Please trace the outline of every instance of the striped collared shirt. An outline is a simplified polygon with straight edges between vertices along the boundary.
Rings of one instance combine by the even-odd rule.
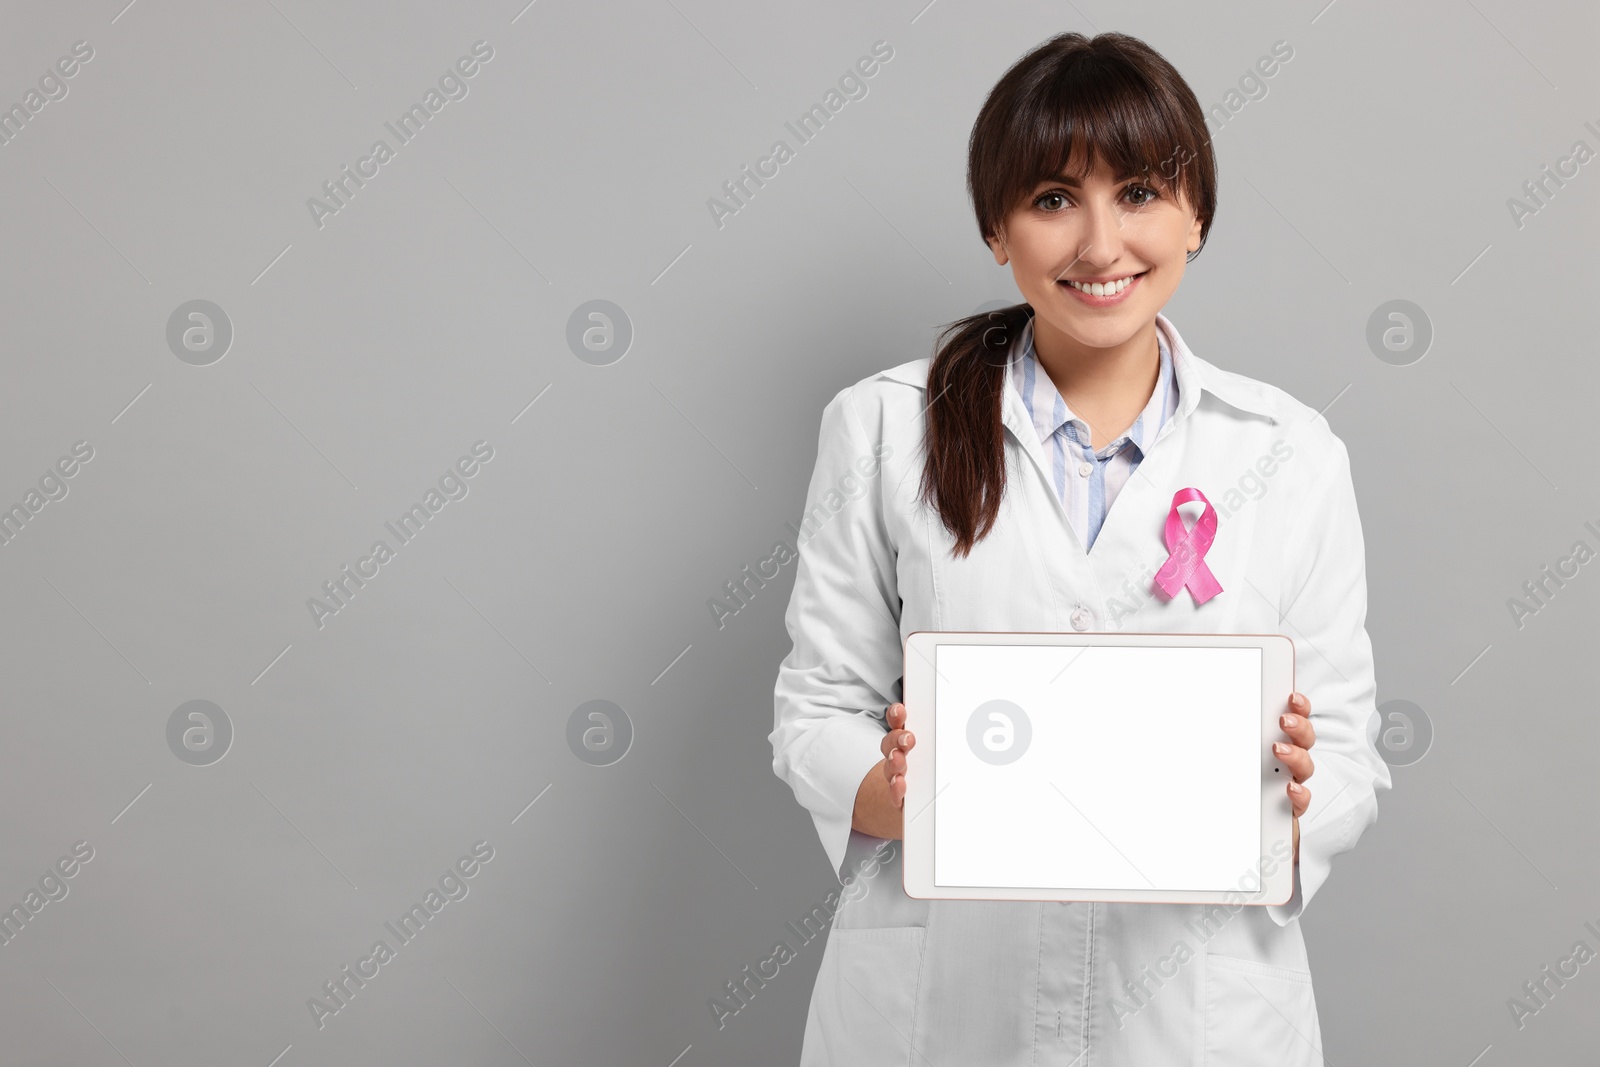
[[[1033,348],[1033,321],[1030,317],[1014,349],[1007,375],[1024,402],[1051,468],[1053,484],[1075,532],[1086,551],[1091,548],[1117,495],[1138,466],[1160,429],[1179,407],[1180,391],[1167,338],[1158,321],[1157,330],[1160,365],[1157,383],[1145,407],[1123,435],[1096,452],[1091,445],[1090,426],[1070,410],[1055,385],[1038,361]]]

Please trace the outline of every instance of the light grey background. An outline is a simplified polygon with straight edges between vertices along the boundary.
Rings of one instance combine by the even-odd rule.
[[[1014,58],[1058,30],[1131,32],[1169,57],[1209,107],[1283,39],[1295,56],[1215,132],[1221,182],[1217,225],[1167,312],[1197,353],[1319,406],[1350,449],[1366,536],[1380,700],[1414,700],[1437,734],[1304,918],[1331,1064],[1575,1064],[1594,1048],[1600,965],[1590,964],[1519,1030],[1506,1002],[1600,923],[1600,861],[1593,846],[1599,563],[1590,563],[1519,629],[1506,602],[1600,523],[1593,420],[1598,162],[1586,165],[1519,227],[1506,203],[1600,124],[1593,7],[1480,0],[1399,4],[824,2],[778,7],[697,0],[317,4],[302,0],[7,3],[0,24],[0,105],[16,102],[80,39],[95,55],[0,153],[1,504],[10,507],[80,439],[95,455],[0,553],[4,714],[0,718],[0,903],[9,908],[78,840],[95,855],[0,953],[0,1058],[15,1064],[783,1064],[796,1060],[820,939],[719,1032],[706,1003],[837,886],[806,814],[770,769],[771,699],[792,565],[719,630],[706,603],[799,518],[822,406],[844,384],[929,351],[934,327],[1016,291],[979,242],[963,187],[965,140],[982,97]],[[469,887],[319,1030],[306,1004],[479,840],[496,850]],[[468,488],[319,630],[306,605],[480,439],[495,449]],[[895,50],[868,88],[719,229],[706,202],[770,145],[879,39]],[[495,57],[321,229],[305,205],[481,39]],[[1393,367],[1367,348],[1368,316],[1394,298],[1419,304],[1436,334],[1420,362]],[[235,329],[226,357],[197,368],[167,348],[167,318],[193,298],[216,302]],[[192,767],[167,747],[168,717],[192,699],[215,701],[235,730],[224,760]],[[593,698],[624,708],[635,734],[621,761],[592,767],[568,749],[568,716]],[[624,359],[595,367],[567,348],[568,316],[595,298],[616,302],[635,330]]]

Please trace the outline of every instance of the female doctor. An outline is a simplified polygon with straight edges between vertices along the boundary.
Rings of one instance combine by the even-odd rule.
[[[970,135],[968,182],[980,230],[999,264],[1009,264],[1026,303],[950,325],[934,358],[909,361],[842,389],[824,409],[787,627],[794,645],[779,669],[775,693],[774,768],[808,810],[849,901],[835,912],[810,1005],[800,1064],[936,1067],[1157,1067],[1207,1064],[1320,1065],[1321,1034],[1299,917],[1343,853],[1376,818],[1376,792],[1392,783],[1366,732],[1375,710],[1363,543],[1346,447],[1315,410],[1281,390],[1200,359],[1161,312],[1210,229],[1216,205],[1215,165],[1202,108],[1169,62],[1133,37],[1060,34],[1017,61],[990,93]],[[1274,751],[1288,774],[1295,840],[1273,844],[1262,865],[1294,864],[1294,894],[1280,906],[910,899],[901,888],[906,752],[914,745],[900,700],[904,636],[914,631],[1068,631],[1285,633],[1294,639],[1296,683]],[[1204,560],[1221,591],[1184,587],[1171,597],[1153,579],[1169,554],[1162,532],[1179,489],[1201,490],[1180,512],[1186,527],[1213,511],[1217,530]]]

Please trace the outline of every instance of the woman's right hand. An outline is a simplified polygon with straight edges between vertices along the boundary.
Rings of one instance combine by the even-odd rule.
[[[895,703],[886,710],[886,721],[890,728],[880,744],[884,757],[867,774],[858,788],[851,826],[859,832],[884,839],[902,839],[904,823],[903,805],[906,794],[906,755],[915,742],[914,736],[905,728],[906,710],[903,704]]]
[[[894,703],[886,710],[886,721],[890,728],[880,746],[885,758],[881,766],[895,806],[902,809],[907,789],[905,777],[908,751],[914,746],[915,738],[906,727],[906,710],[903,703]]]

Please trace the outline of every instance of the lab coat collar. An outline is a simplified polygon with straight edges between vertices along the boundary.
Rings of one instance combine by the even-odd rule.
[[[1264,417],[1275,423],[1283,421],[1285,412],[1262,383],[1225,370],[1195,355],[1186,345],[1169,319],[1158,311],[1156,325],[1165,332],[1178,378],[1180,395],[1179,407],[1171,422],[1176,423],[1188,417],[1200,403],[1202,393],[1207,393],[1235,409]],[[921,358],[880,372],[880,376],[926,390],[930,358]],[[1022,400],[1013,389],[1007,389],[1002,411],[1004,423],[1020,436],[1026,431],[1037,438]],[[1014,340],[1013,345],[1025,344],[1025,336]]]

